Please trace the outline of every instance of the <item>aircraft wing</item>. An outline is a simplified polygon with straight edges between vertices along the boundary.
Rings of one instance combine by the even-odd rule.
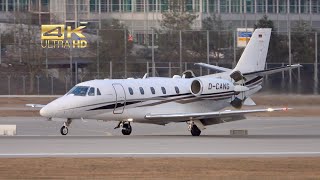
[[[298,64],[292,64],[294,65],[289,65],[281,67],[273,68],[260,71],[258,71],[247,73],[243,73],[244,76],[249,75],[254,75],[261,76],[269,74],[271,74],[279,72],[286,71],[292,69],[299,68],[297,67],[302,67],[302,65]]]
[[[267,109],[263,109],[243,110],[229,110],[213,112],[199,113],[188,113],[168,114],[148,114],[144,117],[147,119],[153,120],[157,120],[167,118],[171,119],[173,122],[176,121],[180,121],[183,119],[199,119],[214,118],[229,117],[242,115],[252,113],[268,112],[281,111],[286,111],[292,108],[268,108]]]
[[[230,69],[218,66],[208,64],[204,63],[195,63],[195,65],[206,68],[207,69],[214,70],[220,72],[228,72],[232,70]]]
[[[37,104],[26,104],[26,106],[34,108],[42,108],[47,105]]]

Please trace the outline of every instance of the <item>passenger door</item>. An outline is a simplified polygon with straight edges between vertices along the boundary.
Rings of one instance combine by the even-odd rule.
[[[118,84],[112,84],[115,91],[116,96],[115,107],[113,113],[116,114],[122,114],[124,110],[126,101],[126,98],[125,91],[122,85],[117,83]]]

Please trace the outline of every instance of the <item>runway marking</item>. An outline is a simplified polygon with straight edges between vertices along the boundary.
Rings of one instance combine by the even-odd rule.
[[[246,152],[242,153],[15,153],[7,153],[9,154],[4,153],[0,154],[0,157],[18,157],[16,156],[23,157],[54,157],[61,156],[59,157],[70,156],[122,156],[137,155],[135,156],[144,155],[159,155],[157,156],[166,155],[210,155],[215,156],[213,155],[220,156],[228,155],[232,156],[236,156],[253,155],[251,156],[260,155],[289,155],[320,155],[320,152]]]

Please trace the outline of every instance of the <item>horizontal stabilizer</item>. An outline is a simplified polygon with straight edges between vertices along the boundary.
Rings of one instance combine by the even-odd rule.
[[[195,63],[195,65],[208,69],[220,72],[228,72],[232,70],[230,69],[218,66],[208,64],[204,63]]]
[[[244,76],[251,75],[262,76],[266,75],[280,72],[285,71],[292,69],[298,68],[303,66],[299,64],[293,64],[295,65],[290,65],[274,68],[269,69],[265,70],[258,71],[246,73],[243,73]]]

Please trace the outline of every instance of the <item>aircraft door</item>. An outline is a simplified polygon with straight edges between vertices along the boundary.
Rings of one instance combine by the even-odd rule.
[[[124,89],[122,85],[120,84],[113,84],[113,87],[115,91],[116,97],[115,107],[113,113],[116,114],[122,114],[124,110],[126,101],[126,97]]]

